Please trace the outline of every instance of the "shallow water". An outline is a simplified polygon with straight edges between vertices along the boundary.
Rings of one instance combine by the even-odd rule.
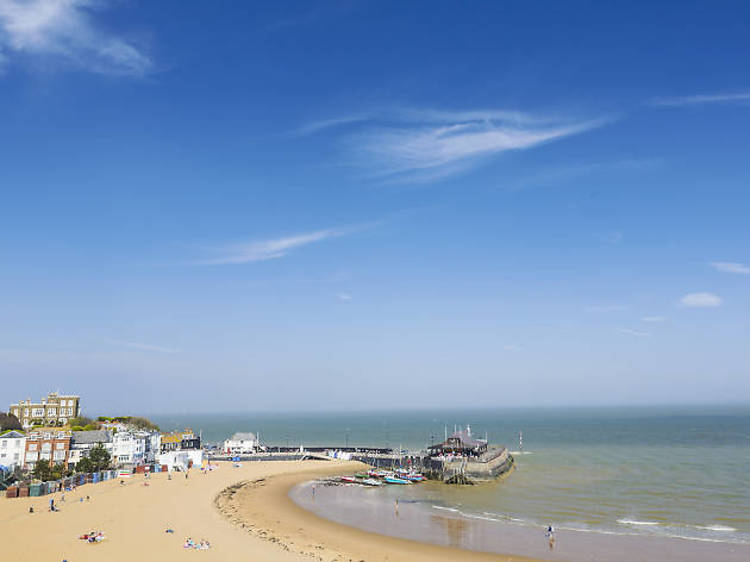
[[[204,440],[219,441],[235,431],[257,431],[267,443],[283,445],[393,446],[416,449],[438,441],[457,424],[470,423],[474,433],[518,451],[518,430],[523,430],[524,451],[516,453],[517,470],[503,482],[478,487],[419,486],[375,491],[390,505],[394,494],[451,516],[538,527],[553,523],[557,528],[641,536],[682,537],[700,541],[750,545],[750,407],[724,408],[699,408],[545,409],[449,412],[391,412],[329,415],[203,416],[161,418],[156,421],[165,427],[189,425],[203,433]]]

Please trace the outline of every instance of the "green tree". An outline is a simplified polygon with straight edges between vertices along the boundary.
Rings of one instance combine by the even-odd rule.
[[[86,457],[83,457],[76,463],[75,468],[76,472],[81,473],[90,473],[95,472],[94,465],[90,458]]]
[[[110,468],[111,457],[109,453],[105,448],[102,443],[98,443],[91,449],[87,458],[92,462],[93,472],[101,471]]]
[[[132,417],[128,420],[127,424],[136,429],[150,431],[159,431],[159,427],[154,423],[148,419],[143,417]]]
[[[80,426],[84,427],[88,425],[95,425],[97,429],[99,424],[92,419],[88,417],[84,416],[77,416],[79,417],[69,419],[69,426]]]
[[[61,463],[52,466],[46,461],[38,461],[35,465],[32,471],[32,476],[36,479],[40,480],[44,482],[52,480],[58,480],[70,475],[73,472]]]
[[[49,463],[41,460],[36,462],[32,471],[32,475],[35,479],[43,481],[47,481],[51,479],[51,469]]]
[[[22,430],[22,426],[16,416],[10,413],[6,414],[4,413],[0,413],[0,432],[8,430]]]

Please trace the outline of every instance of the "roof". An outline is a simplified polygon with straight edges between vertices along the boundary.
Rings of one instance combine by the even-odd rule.
[[[454,439],[458,439],[463,447],[468,448],[475,448],[487,445],[487,441],[473,438],[470,432],[467,428],[453,433],[449,436],[447,441],[431,447],[432,448],[438,448],[449,447],[448,442]]]
[[[185,439],[190,438],[194,436],[192,429],[188,428],[183,431],[179,431],[163,434],[161,436],[161,440],[162,444],[167,443],[181,443]]]
[[[93,430],[91,431],[77,431],[73,432],[73,442],[77,444],[93,444],[107,442],[112,442],[112,437],[110,432],[106,430]]]
[[[24,438],[25,434],[19,431],[15,430],[9,430],[5,432],[0,434],[0,438]]]
[[[238,432],[233,435],[230,440],[233,441],[256,441],[256,435],[251,432]]]
[[[486,441],[478,439],[473,438],[468,430],[461,430],[453,433],[449,438],[458,438],[463,445],[468,446],[475,447],[483,445],[486,445]]]

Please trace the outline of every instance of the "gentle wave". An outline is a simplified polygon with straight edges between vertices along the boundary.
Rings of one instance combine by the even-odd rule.
[[[649,521],[642,521],[627,519],[618,519],[617,522],[621,524],[627,525],[646,526],[656,526],[661,524],[659,522]]]
[[[616,521],[621,525],[630,527],[634,530],[630,532],[620,530],[608,529],[604,527],[591,527],[574,524],[563,524],[556,527],[561,530],[612,535],[629,536],[643,536],[643,532],[636,532],[635,529],[654,529],[647,534],[654,533],[658,536],[705,542],[723,543],[728,540],[709,536],[697,536],[686,531],[686,527],[698,530],[722,533],[737,532],[735,528],[722,525],[693,525],[681,526],[675,523],[651,521],[642,521],[634,519],[624,518]],[[504,524],[545,527],[545,525],[532,521],[511,516],[506,514],[491,512],[485,512],[481,515],[465,512],[459,509],[432,504],[432,508],[457,514],[463,518],[488,521]],[[728,541],[740,544],[746,544],[748,540]]]
[[[445,507],[443,506],[433,505],[431,506],[435,509],[442,510],[453,512],[461,514],[461,511],[457,509],[453,508]]]
[[[737,529],[732,527],[716,524],[718,525],[699,526],[695,526],[695,528],[712,531],[719,532],[737,532]]]

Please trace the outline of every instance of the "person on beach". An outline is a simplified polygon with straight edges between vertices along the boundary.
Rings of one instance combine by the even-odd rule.
[[[50,512],[54,512],[55,510],[54,502],[54,498],[50,498],[49,503],[49,510]]]
[[[555,544],[555,531],[552,525],[549,525],[545,534],[546,534],[547,538],[548,538],[549,548],[551,550],[554,548]]]
[[[399,514],[399,502],[398,498],[396,498],[394,504],[395,515],[398,516]]]

